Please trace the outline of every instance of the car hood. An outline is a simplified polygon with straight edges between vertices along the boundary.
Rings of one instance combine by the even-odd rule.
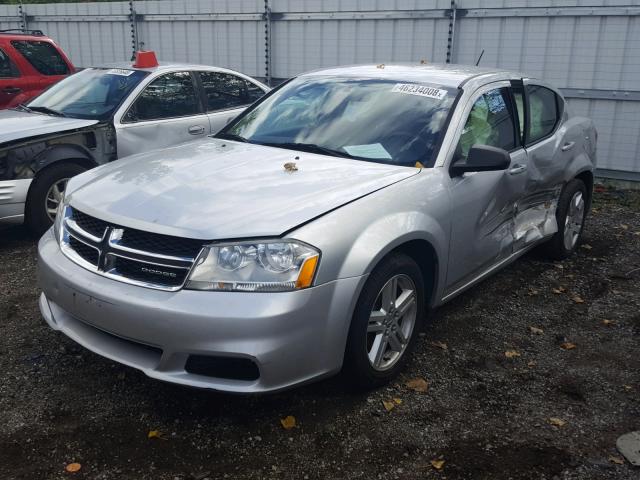
[[[87,120],[61,117],[37,113],[32,113],[14,110],[2,110],[0,113],[0,144],[17,140],[43,135],[77,129],[97,124],[98,120]]]
[[[70,204],[82,212],[122,226],[171,235],[210,240],[280,235],[305,222],[365,195],[416,174],[418,169],[312,154],[277,148],[212,139],[204,140],[137,155],[94,169],[75,178],[68,184],[67,193]],[[287,171],[284,164],[294,163],[297,170]]]

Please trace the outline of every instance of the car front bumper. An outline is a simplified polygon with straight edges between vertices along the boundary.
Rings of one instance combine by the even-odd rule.
[[[21,179],[17,180],[6,180],[0,181],[0,223],[22,223],[24,220],[24,209],[29,187],[31,183],[32,179]]]
[[[113,360],[139,369],[152,378],[186,385],[234,392],[255,393],[279,390],[338,372],[341,367],[350,321],[357,297],[366,277],[346,278],[303,290],[291,292],[267,293],[182,291],[168,292],[133,286],[97,275],[75,264],[62,253],[50,230],[40,239],[38,278],[43,292],[40,298],[40,309],[48,324],[90,350]],[[187,372],[185,366],[190,355],[200,355],[251,360],[258,367],[259,377],[254,380],[215,377]]]

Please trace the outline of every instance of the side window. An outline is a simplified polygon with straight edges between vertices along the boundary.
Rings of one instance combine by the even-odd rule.
[[[176,72],[163,75],[152,81],[143,91],[126,113],[122,120],[127,123],[140,121],[164,119],[194,115],[200,113],[199,102],[190,72]]]
[[[207,111],[210,112],[249,105],[264,95],[264,91],[256,85],[236,75],[218,72],[200,72],[200,76],[207,101]]]
[[[528,85],[527,90],[529,101],[530,123],[529,132],[529,143],[534,142],[550,134],[554,129],[559,118],[558,104],[555,93],[551,90],[544,87],[533,85]]]
[[[48,42],[36,41],[15,40],[11,42],[12,46],[41,74],[49,76],[60,75],[65,75],[69,73],[69,68],[56,48]]]
[[[8,56],[4,51],[0,49],[0,78],[11,78],[20,76],[19,72],[16,67]]]
[[[456,152],[456,157],[466,158],[471,147],[475,144],[487,145],[502,148],[508,151],[514,149],[516,144],[514,123],[509,106],[509,92],[507,88],[499,88],[484,93],[475,101],[460,138]]]

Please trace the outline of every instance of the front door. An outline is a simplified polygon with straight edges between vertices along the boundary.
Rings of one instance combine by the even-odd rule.
[[[209,120],[206,115],[191,71],[167,73],[156,78],[149,83],[122,116],[120,120],[116,120],[118,158],[154,149],[162,148],[190,141],[210,133]]]
[[[510,87],[507,81],[481,88],[466,109],[466,121],[460,135],[453,160],[465,158],[473,145],[480,144],[502,148],[510,152],[511,166],[505,171],[473,172],[452,178],[450,192],[452,207],[452,225],[446,295],[453,293],[492,267],[510,256],[514,248],[514,221],[519,202],[525,190],[527,178],[527,155],[520,142]]]

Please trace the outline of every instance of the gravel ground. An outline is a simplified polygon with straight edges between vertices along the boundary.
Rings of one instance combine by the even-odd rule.
[[[35,280],[36,246],[22,228],[0,230],[0,479],[162,479],[279,478],[524,479],[640,479],[640,470],[623,461],[614,444],[619,435],[640,428],[640,225],[640,192],[607,191],[598,193],[581,248],[572,260],[552,264],[532,253],[436,312],[421,337],[413,362],[398,383],[367,394],[349,392],[338,378],[284,393],[258,397],[231,396],[164,384],[84,350],[62,335],[51,331],[40,317],[36,303],[38,292]],[[427,379],[428,392],[411,391],[404,383],[418,377]],[[286,431],[279,420],[291,414],[297,426]],[[67,473],[64,468],[73,461],[82,464],[78,473]],[[149,431],[160,431],[160,438],[148,438]],[[390,402],[395,408],[387,412],[382,401]]]

